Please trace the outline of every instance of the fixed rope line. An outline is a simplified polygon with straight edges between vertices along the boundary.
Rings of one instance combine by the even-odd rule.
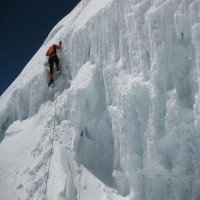
[[[79,196],[78,194],[79,198],[78,199],[80,200],[81,198],[81,181],[83,170],[83,165],[81,165],[81,167],[79,179]]]
[[[54,115],[53,130],[52,141],[50,155],[49,163],[47,173],[47,177],[45,185],[44,195],[43,200],[45,200],[46,195],[47,191],[47,187],[49,176],[50,168],[51,164],[51,160],[53,152],[54,141],[55,135],[55,129],[56,115],[56,111],[57,97],[57,93],[56,91],[55,106]]]

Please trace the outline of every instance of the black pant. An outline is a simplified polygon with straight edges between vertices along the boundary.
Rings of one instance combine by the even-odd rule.
[[[57,56],[58,55],[54,55],[48,58],[50,59],[48,60],[50,69],[50,74],[53,74],[53,68],[55,62],[56,64],[57,69],[58,71],[59,60]]]

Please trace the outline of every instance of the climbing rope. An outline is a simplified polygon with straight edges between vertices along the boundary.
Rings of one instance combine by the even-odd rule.
[[[81,199],[81,181],[83,170],[83,165],[81,165],[80,169],[79,182],[79,190],[78,195],[79,199],[78,197],[79,200]]]
[[[56,111],[57,97],[57,93],[56,91],[55,100],[55,106],[54,115],[53,130],[52,140],[51,149],[49,163],[47,173],[47,177],[45,185],[44,195],[43,200],[45,200],[46,195],[47,191],[47,186],[49,177],[49,173],[51,164],[51,160],[53,152],[54,141],[55,135],[55,129],[56,115]]]

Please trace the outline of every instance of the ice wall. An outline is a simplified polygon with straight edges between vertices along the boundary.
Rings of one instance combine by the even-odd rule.
[[[132,199],[152,199],[156,200],[165,199],[200,199],[200,194],[198,190],[200,182],[199,177],[200,170],[199,149],[200,144],[199,131],[199,22],[199,1],[177,1],[173,0],[159,1],[142,0],[144,1],[114,0],[111,5],[100,12],[83,26],[74,30],[71,38],[67,37],[66,44],[69,48],[68,57],[72,71],[72,77],[76,78],[83,63],[89,62],[101,71],[102,79],[105,89],[106,106],[112,126],[112,130],[114,145],[114,164],[113,168],[114,186],[122,196],[128,196]]]
[[[62,55],[62,60],[64,75],[67,74],[67,67],[71,68],[72,82],[71,86],[68,90],[63,81],[58,87],[57,120],[62,129],[63,134],[70,137],[73,149],[69,151],[73,153],[78,167],[81,163],[106,185],[117,190],[122,199],[139,200],[196,200],[200,199],[200,96],[199,88],[200,84],[200,0],[101,0],[92,0],[90,1],[82,1],[71,14],[65,18],[52,30],[43,46],[35,57],[34,63],[39,62],[39,66],[43,66],[43,58],[39,55],[43,54],[50,43],[62,39],[64,48]],[[0,112],[1,135],[3,135],[6,129],[14,120],[27,118],[40,111],[39,107],[50,99],[54,101],[54,93],[50,93],[46,86],[40,87],[41,99],[33,92],[43,81],[44,72],[38,67],[37,72],[31,72],[34,78],[25,81],[29,83],[38,75],[40,81],[33,81],[35,85],[31,84],[24,90],[29,92],[35,101],[32,105],[29,98],[19,95],[20,102],[24,102],[25,109],[10,108],[11,102]],[[71,173],[66,180],[62,195],[67,199],[77,199],[78,190],[78,171],[67,168],[75,162],[71,156],[68,162],[62,162],[62,168],[66,165],[67,171]],[[62,151],[62,161],[70,154]],[[11,91],[16,102],[18,96]],[[61,145],[65,146],[68,140],[67,138]],[[106,199],[115,199],[108,195]],[[19,88],[20,94],[23,94],[23,90]],[[33,86],[34,90],[30,90]]]

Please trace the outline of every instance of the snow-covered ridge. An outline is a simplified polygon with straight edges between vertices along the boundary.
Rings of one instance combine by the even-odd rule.
[[[200,0],[101,0],[82,1],[67,17],[57,24],[47,38],[44,44],[25,68],[21,74],[0,99],[0,134],[2,139],[5,131],[5,137],[0,144],[0,166],[0,179],[5,180],[3,185],[0,180],[0,196],[10,199],[29,199],[33,198],[42,199],[45,185],[47,166],[49,160],[53,125],[55,119],[55,146],[47,191],[47,199],[93,199],[94,191],[96,191],[95,199],[104,200],[162,200],[198,200],[200,196],[200,96],[199,90],[200,82]],[[63,75],[54,90],[50,91],[46,84],[44,64],[44,54],[49,45],[62,39],[64,48],[60,56],[63,69]],[[70,68],[72,80],[70,88],[67,81]],[[9,144],[13,144],[13,148],[6,150]],[[12,161],[8,158],[12,154]],[[16,167],[12,166],[18,162]]]

